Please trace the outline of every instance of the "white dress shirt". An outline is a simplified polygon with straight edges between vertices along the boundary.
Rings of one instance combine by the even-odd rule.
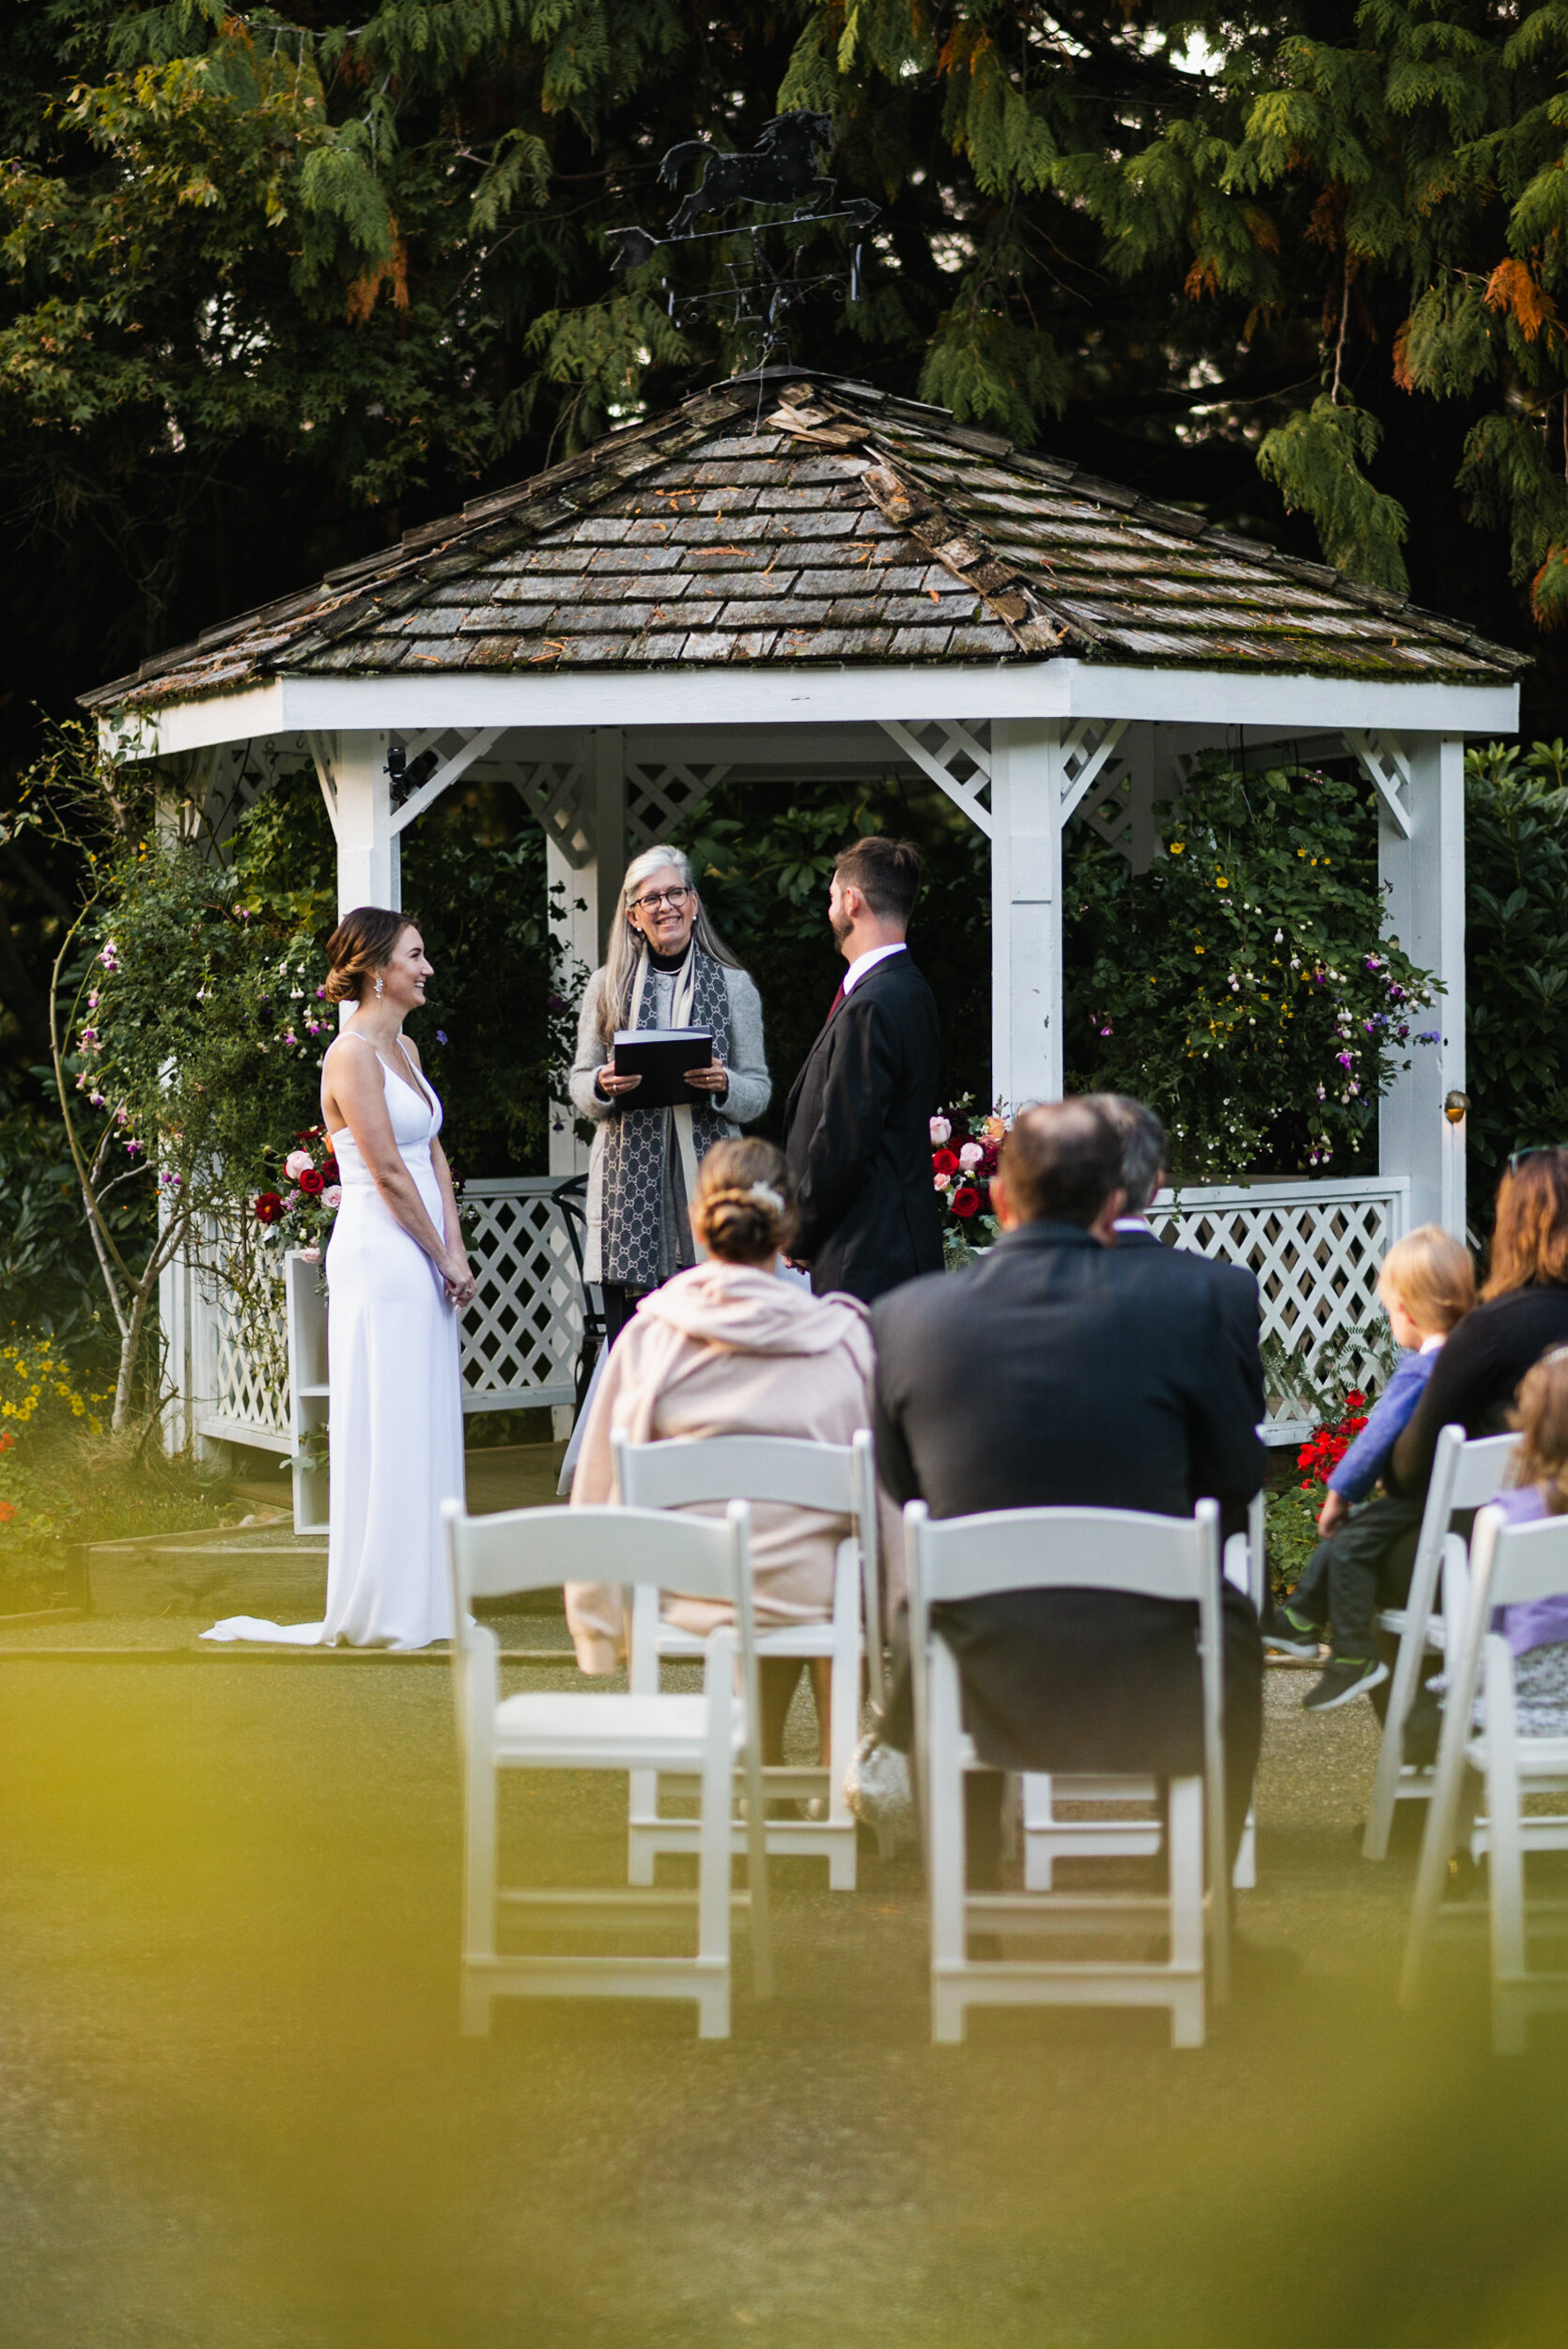
[[[848,995],[865,975],[880,963],[893,957],[908,951],[905,941],[897,941],[867,950],[849,964],[842,983],[845,996]]]

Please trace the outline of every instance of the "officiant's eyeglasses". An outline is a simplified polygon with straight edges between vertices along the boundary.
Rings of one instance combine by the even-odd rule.
[[[648,893],[632,901],[629,910],[653,910],[666,904],[674,910],[679,910],[692,894],[685,885],[671,889]]]

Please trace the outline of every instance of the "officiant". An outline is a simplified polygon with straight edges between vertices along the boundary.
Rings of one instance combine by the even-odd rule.
[[[591,975],[582,1001],[569,1093],[574,1109],[595,1125],[589,1173],[584,1277],[602,1290],[608,1343],[613,1343],[642,1297],[696,1259],[689,1211],[699,1162],[713,1143],[762,1116],[770,1096],[759,992],[705,916],[689,860],[681,850],[655,845],[635,858],[627,870],[603,966]],[[708,1058],[685,1071],[680,1098],[667,1107],[639,1104],[638,1092],[653,1090],[652,1080],[615,1070],[617,1032],[711,1030]]]

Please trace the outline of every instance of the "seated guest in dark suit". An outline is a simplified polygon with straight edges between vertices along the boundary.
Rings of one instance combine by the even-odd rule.
[[[1008,1137],[991,1193],[1004,1236],[969,1269],[908,1284],[876,1307],[878,1468],[895,1499],[924,1498],[936,1517],[1040,1505],[1103,1506],[1186,1517],[1203,1496],[1219,1500],[1226,1525],[1238,1528],[1263,1478],[1263,1392],[1253,1295],[1249,1342],[1239,1286],[1203,1280],[1172,1250],[1110,1245],[1124,1204],[1121,1136],[1102,1107],[1079,1098],[1026,1110]],[[1195,1610],[1185,1604],[1073,1590],[1001,1595],[943,1609],[942,1628],[960,1663],[968,1727],[993,1769],[1186,1775],[1202,1768],[1202,1714]],[[1228,1584],[1223,1591],[1227,1825],[1234,1847],[1249,1806],[1261,1731],[1262,1649],[1251,1602]],[[970,1781],[970,1859],[974,1882],[995,1875],[997,1781]]]
[[[939,1032],[936,1000],[905,944],[922,873],[920,852],[911,845],[874,835],[856,842],[838,857],[829,900],[829,924],[848,968],[823,1027],[792,1089],[784,1117],[783,1144],[797,1183],[800,1230],[797,1260],[809,1266],[815,1293],[845,1291],[868,1303],[903,1283],[943,1265],[940,1223],[932,1183],[929,1132],[939,1076]]]
[[[1118,1256],[1133,1254],[1141,1266],[1146,1252],[1157,1248],[1170,1261],[1169,1277],[1210,1292],[1220,1327],[1238,1359],[1240,1376],[1248,1381],[1261,1377],[1259,1356],[1260,1304],[1255,1276],[1242,1267],[1214,1261],[1196,1251],[1179,1250],[1160,1242],[1148,1221],[1148,1211],[1165,1180],[1167,1138],[1161,1121],[1146,1104],[1126,1096],[1106,1094],[1081,1097],[1105,1112],[1116,1130],[1121,1143],[1120,1184],[1126,1199],[1110,1234]],[[1224,1535],[1245,1531],[1245,1509],[1238,1517],[1233,1508],[1223,1523]]]

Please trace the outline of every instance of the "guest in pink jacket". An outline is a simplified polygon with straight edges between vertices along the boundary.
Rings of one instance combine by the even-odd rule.
[[[843,1445],[871,1422],[874,1356],[867,1310],[849,1295],[815,1296],[803,1285],[780,1276],[780,1260],[796,1234],[792,1178],[780,1150],[759,1138],[736,1138],[715,1143],[701,1160],[691,1226],[707,1257],[644,1297],[611,1353],[588,1422],[571,1491],[573,1505],[605,1504],[614,1497],[610,1432],[623,1427],[634,1441],[742,1434],[806,1439]],[[760,1503],[753,1512],[753,1556],[758,1629],[831,1617],[836,1549],[850,1529],[846,1519],[816,1511]],[[628,1626],[620,1587],[567,1584],[566,1611],[582,1671],[606,1674],[624,1662]],[[776,1657],[762,1660],[765,1761],[781,1762],[784,1725],[800,1672],[800,1660]],[[664,1612],[682,1627],[703,1634],[728,1615],[723,1605],[667,1595]],[[823,1762],[828,1761],[828,1660],[811,1660]]]

